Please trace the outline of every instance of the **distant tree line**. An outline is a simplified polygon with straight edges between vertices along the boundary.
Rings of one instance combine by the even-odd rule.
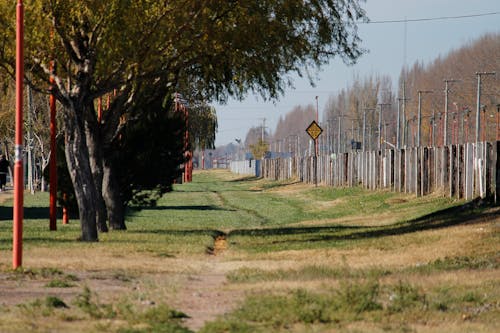
[[[489,72],[496,71],[496,75],[486,76],[482,78],[481,101],[481,130],[486,141],[497,140],[497,112],[500,100],[500,33],[490,33],[426,64],[418,61],[408,68],[403,68],[396,87],[392,82],[390,77],[385,75],[355,76],[351,85],[330,96],[323,109],[321,125],[326,132],[320,137],[322,151],[344,151],[352,148],[352,141],[362,142],[364,131],[367,149],[377,149],[380,136],[382,148],[397,146],[397,124],[398,106],[400,114],[400,133],[399,138],[401,145],[411,146],[415,144],[418,109],[418,91],[427,91],[421,97],[421,107],[422,119],[421,123],[422,143],[426,145],[440,145],[444,144],[445,84],[444,80],[448,80],[448,110],[447,143],[458,143],[474,140],[476,106],[477,100],[477,79],[476,72]],[[295,151],[298,136],[302,153],[307,146],[308,137],[304,130],[314,118],[314,106],[297,106],[280,119],[270,141],[271,148],[280,147],[286,151]],[[379,121],[381,109],[383,115]],[[402,114],[404,108],[405,120]],[[339,126],[341,131],[339,140]]]

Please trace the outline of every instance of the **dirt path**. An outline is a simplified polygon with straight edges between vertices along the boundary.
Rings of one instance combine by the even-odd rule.
[[[170,304],[176,309],[185,313],[190,317],[185,320],[185,325],[191,330],[196,331],[203,327],[205,323],[215,320],[217,317],[230,312],[235,309],[239,302],[243,297],[243,292],[229,288],[226,282],[226,273],[220,258],[212,256],[208,261],[203,271],[199,273],[188,276],[185,282],[176,294],[176,299]]]

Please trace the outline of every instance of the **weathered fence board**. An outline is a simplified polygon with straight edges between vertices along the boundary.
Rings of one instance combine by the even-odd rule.
[[[316,160],[313,156],[270,159],[262,160],[258,173],[248,161],[232,161],[231,166],[232,172],[256,175],[261,174],[266,178],[278,180],[296,178],[305,183],[316,183],[334,187],[355,186],[360,185],[368,189],[388,188],[397,191],[415,194],[417,196],[426,195],[435,191],[439,191],[451,197],[462,198],[470,200],[476,197],[493,197],[498,203],[499,199],[498,192],[500,188],[500,160],[499,156],[500,146],[500,141],[493,143],[470,143],[440,147],[413,147],[399,150],[389,149],[378,151],[356,151],[329,156],[325,155],[318,156]],[[254,167],[259,164],[254,162]]]

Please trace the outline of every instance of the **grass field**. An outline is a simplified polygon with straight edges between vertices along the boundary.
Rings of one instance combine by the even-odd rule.
[[[195,172],[193,183],[178,185],[153,208],[129,211],[127,218],[128,230],[101,234],[99,243],[78,243],[79,224],[74,220],[52,232],[48,230],[48,194],[25,195],[24,245],[23,268],[16,271],[11,270],[12,201],[4,195],[0,199],[0,332],[205,332],[500,332],[500,209],[432,195],[420,198],[386,191],[371,192],[358,188],[335,189],[309,186],[294,181],[274,182],[248,177],[242,178],[225,171]]]

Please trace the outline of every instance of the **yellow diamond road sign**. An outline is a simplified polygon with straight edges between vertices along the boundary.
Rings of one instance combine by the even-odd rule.
[[[315,140],[320,136],[323,131],[321,127],[315,122],[317,121],[312,121],[312,123],[307,127],[306,131],[313,140]]]

